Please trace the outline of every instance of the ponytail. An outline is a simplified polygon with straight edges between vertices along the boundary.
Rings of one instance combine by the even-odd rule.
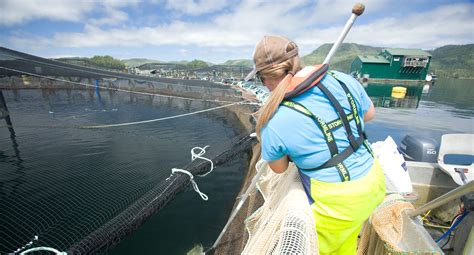
[[[265,127],[269,120],[271,119],[281,103],[285,95],[293,77],[293,75],[301,69],[299,58],[300,57],[296,56],[271,68],[260,71],[262,77],[280,77],[285,74],[285,76],[271,93],[270,97],[267,100],[260,110],[256,113],[258,117],[256,128],[257,137],[261,140],[261,131],[263,127]]]

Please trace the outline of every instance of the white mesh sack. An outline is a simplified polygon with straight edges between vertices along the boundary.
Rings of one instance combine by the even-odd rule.
[[[250,216],[246,220],[246,226],[249,234],[249,238],[242,254],[319,254],[318,250],[316,229],[312,211],[299,178],[298,171],[294,164],[291,164],[286,172],[282,174],[276,174],[268,168],[268,166],[264,161],[260,161],[257,165],[257,171],[265,171],[261,179],[257,185],[265,201],[263,205]]]

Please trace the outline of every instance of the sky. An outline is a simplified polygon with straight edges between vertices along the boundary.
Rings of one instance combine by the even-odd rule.
[[[301,56],[308,54],[324,43],[334,43],[350,15],[355,2],[362,2],[366,7],[364,14],[357,19],[344,42],[348,42],[381,47],[421,48],[427,50],[450,44],[474,44],[474,0],[468,0],[304,0],[241,0],[36,0],[0,0],[0,46],[48,58],[65,57],[91,57],[95,55],[109,55],[119,59],[142,58],[170,61],[199,59],[218,64],[230,59],[251,59],[255,45],[264,35],[283,35],[293,40],[298,44]]]

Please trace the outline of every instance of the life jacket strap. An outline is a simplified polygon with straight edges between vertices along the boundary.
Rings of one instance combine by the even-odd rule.
[[[306,169],[302,169],[302,170],[309,171],[314,171],[336,166],[347,158],[353,153],[364,143],[365,139],[362,136],[357,139],[356,140],[356,144],[357,142],[358,146],[355,151],[351,146],[349,146],[344,150],[340,153],[333,157],[323,164],[315,168]]]
[[[357,149],[357,144],[355,140],[354,136],[350,127],[349,120],[348,122],[347,116],[344,110],[339,102],[334,96],[328,89],[328,88],[321,83],[318,83],[316,86],[324,93],[331,103],[336,110],[339,116],[342,121],[343,126],[345,130],[351,147],[352,147],[354,151]]]
[[[374,157],[374,154],[368,142],[367,141],[367,136],[365,132],[362,127],[360,117],[358,113],[358,111],[354,98],[352,94],[345,83],[341,80],[340,80],[336,74],[331,71],[326,72],[336,79],[339,83],[345,92],[352,110],[352,113],[355,121],[359,136],[363,136],[365,140],[364,143],[363,143],[367,150],[371,153],[372,157]],[[349,114],[348,117],[349,119]]]
[[[331,131],[333,131],[337,129],[342,126],[342,120],[338,118],[334,120],[327,123],[328,126]],[[354,115],[352,113],[347,115],[348,120],[350,121],[354,119]]]
[[[292,101],[283,101],[281,105],[287,107],[296,111],[306,116],[311,118],[316,123],[318,127],[322,132],[326,142],[331,154],[331,159],[336,158],[341,161],[336,162],[335,166],[342,182],[350,180],[350,174],[347,168],[342,161],[346,158],[341,158],[332,132],[328,126],[322,119],[315,115],[308,109],[303,105],[299,103]],[[307,170],[306,168],[301,170]]]
[[[281,103],[281,105],[287,107],[300,113],[310,118],[315,122],[318,127],[322,132],[325,139],[327,145],[330,151],[332,157],[336,156],[338,153],[338,149],[333,134],[330,129],[327,123],[324,121],[319,117],[315,115],[303,105],[299,103],[292,101],[286,100]]]

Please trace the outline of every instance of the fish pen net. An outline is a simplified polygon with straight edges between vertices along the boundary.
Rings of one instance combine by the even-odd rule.
[[[191,179],[188,175],[180,173],[174,173],[139,199],[125,210],[80,241],[72,245],[68,250],[68,254],[78,254],[99,253],[106,250],[117,243],[131,232],[138,228],[145,220],[157,212],[173,199],[176,195],[190,186]],[[248,151],[255,142],[255,139],[247,135],[232,142],[233,146],[222,152],[211,157],[212,162],[216,165],[220,165],[243,153]],[[209,171],[209,161],[201,160],[198,162],[192,162],[183,168],[196,176],[202,175]]]
[[[172,171],[172,167],[181,167],[195,177],[207,174],[212,166],[221,166],[234,160],[247,158],[256,139],[250,136],[252,126],[240,122],[253,120],[250,115],[255,109],[255,105],[245,101],[231,88],[205,81],[174,80],[122,74],[61,63],[13,51],[0,47],[0,89],[7,89],[8,99],[2,98],[0,117],[0,164],[2,171],[0,178],[0,197],[3,205],[0,209],[0,254],[20,252],[37,247],[49,247],[72,254],[86,254],[103,253],[121,241],[153,215],[164,208],[181,192],[193,186],[193,179],[184,172]],[[190,156],[176,156],[161,149],[173,146],[177,139],[160,138],[156,128],[168,134],[181,131],[178,121],[169,126],[146,124],[186,116],[197,132],[189,134],[191,144],[204,141],[206,137],[222,135],[224,131],[213,132],[210,120],[217,121],[228,130],[225,136],[213,138],[219,144],[213,144],[203,157],[201,153],[194,154],[191,162],[185,165],[183,159]],[[154,107],[167,106],[167,110],[150,111],[161,117],[148,121],[131,121],[146,118],[136,108],[141,103]],[[155,149],[166,162],[146,161],[143,149]],[[41,159],[43,152],[47,152],[55,158]],[[65,143],[67,147],[59,149],[53,146],[57,143]],[[16,105],[8,112],[6,105],[13,101]],[[133,162],[117,155],[128,155],[134,158]],[[13,124],[2,120],[12,116]],[[12,112],[23,112],[20,119]],[[205,115],[200,121],[194,114]],[[25,148],[27,144],[35,144],[34,148]],[[123,109],[118,109],[118,102],[123,103]],[[30,158],[39,163],[30,164]],[[118,143],[122,139],[131,143]],[[114,80],[104,81],[103,76]],[[238,123],[239,127],[233,127],[232,123]],[[23,98],[32,104],[23,103]],[[101,119],[106,113],[108,119]],[[108,145],[115,142],[117,146]]]

